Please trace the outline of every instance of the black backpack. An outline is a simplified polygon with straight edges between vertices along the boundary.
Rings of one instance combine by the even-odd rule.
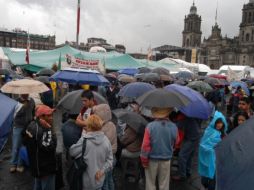
[[[68,171],[67,174],[67,181],[69,185],[69,189],[74,190],[82,190],[82,178],[83,172],[87,169],[87,165],[84,160],[83,156],[85,152],[86,148],[86,143],[87,139],[85,138],[83,138],[82,154],[81,155],[79,158],[73,159],[71,166]]]

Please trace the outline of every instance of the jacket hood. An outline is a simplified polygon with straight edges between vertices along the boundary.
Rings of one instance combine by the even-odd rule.
[[[227,122],[224,116],[221,112],[217,111],[216,110],[213,116],[213,118],[210,123],[209,126],[210,127],[214,129],[215,128],[215,124],[218,119],[221,119],[225,126],[224,132],[227,133],[228,127]]]
[[[89,132],[83,135],[83,137],[87,138],[90,141],[95,144],[98,145],[102,144],[105,140],[106,137],[102,131],[98,131],[94,132]]]
[[[110,121],[112,118],[112,114],[110,108],[108,104],[99,104],[101,105],[97,105],[93,107],[93,113],[97,115],[102,119],[104,123]]]

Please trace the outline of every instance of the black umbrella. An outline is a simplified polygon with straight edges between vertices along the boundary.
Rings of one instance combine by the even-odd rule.
[[[46,69],[43,69],[36,73],[36,76],[50,76],[54,74],[56,74],[54,73],[56,72],[51,69],[44,68]]]
[[[139,68],[139,73],[138,71],[139,74],[143,73],[147,73],[151,72],[151,69],[147,67],[143,67]]]
[[[49,84],[50,83],[49,78],[48,76],[38,76],[40,77],[35,77],[35,80],[37,80],[46,84]]]
[[[70,114],[78,114],[82,108],[83,106],[81,98],[81,93],[82,95],[83,90],[78,90],[70,92],[63,97],[59,102],[56,107],[61,110]],[[101,104],[106,103],[107,105],[107,100],[102,96],[98,93],[93,91],[94,97],[97,104]]]
[[[254,120],[253,116],[252,118],[248,120],[244,123],[235,129],[217,145],[216,149],[216,190],[240,190],[244,189],[248,190],[253,189],[254,185],[254,163],[253,165],[254,155],[253,147],[254,141],[254,128],[253,126]]]
[[[133,129],[138,133],[140,134],[144,134],[145,126],[146,126],[148,122],[139,114],[135,112],[128,111],[123,109],[118,109],[113,111],[115,116],[123,122],[127,124],[127,125]]]
[[[170,74],[169,70],[168,70],[165,68],[162,67],[158,67],[154,69],[153,68],[151,72],[153,73],[157,73],[159,75],[169,75]]]
[[[145,82],[155,82],[160,80],[160,78],[159,74],[155,73],[144,73],[136,75],[135,74],[135,78],[138,80]]]
[[[184,96],[178,93],[174,92],[169,92],[164,89],[156,89],[146,93],[140,97],[136,99],[137,103],[142,106],[149,107],[157,107],[161,108],[176,107],[180,107],[188,105],[190,102],[191,101]]]

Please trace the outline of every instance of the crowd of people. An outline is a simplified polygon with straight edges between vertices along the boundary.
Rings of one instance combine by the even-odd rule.
[[[88,90],[83,90],[81,97],[83,106],[79,114],[68,114],[63,117],[63,123],[59,126],[53,126],[55,110],[52,101],[49,101],[52,93],[41,95],[42,104],[36,106],[33,99],[27,94],[20,95],[18,100],[21,106],[16,110],[13,123],[12,138],[12,147],[10,173],[23,172],[27,164],[20,154],[20,149],[25,147],[29,162],[28,166],[35,180],[34,189],[39,190],[47,190],[60,189],[63,185],[62,157],[63,153],[57,153],[56,149],[58,141],[55,127],[61,128],[66,158],[68,163],[82,155],[83,140],[86,139],[86,150],[82,156],[88,167],[83,173],[82,178],[83,190],[115,190],[114,172],[116,166],[121,168],[123,177],[128,166],[124,164],[127,159],[138,163],[139,174],[137,180],[134,176],[134,181],[145,180],[145,190],[167,190],[170,186],[170,179],[178,181],[187,180],[193,173],[192,160],[198,151],[198,172],[201,177],[201,183],[207,190],[215,190],[216,181],[215,146],[253,115],[252,106],[252,92],[248,97],[240,85],[234,89],[229,90],[227,86],[215,86],[211,92],[201,94],[207,99],[213,111],[209,119],[205,121],[199,118],[191,118],[175,108],[165,108],[153,107],[146,115],[138,103],[133,101],[127,103],[122,101],[118,95],[120,88],[126,84],[112,82],[111,86],[101,89],[93,87]],[[147,124],[143,133],[138,132],[131,126],[118,119],[113,112],[119,108],[139,114],[147,120]],[[95,90],[103,95],[108,100],[108,104],[98,104],[91,89]],[[177,158],[178,172],[171,175],[171,165],[173,157]],[[123,180],[131,180],[133,176],[129,175]]]

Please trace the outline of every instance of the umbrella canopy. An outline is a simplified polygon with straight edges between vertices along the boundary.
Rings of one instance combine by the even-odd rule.
[[[208,77],[214,78],[227,80],[227,76],[218,74],[211,74],[207,76],[210,76]]]
[[[51,75],[56,74],[54,73],[56,72],[51,69],[45,68],[36,73],[36,76],[53,76]]]
[[[49,88],[43,83],[39,81],[27,79],[22,79],[20,80],[7,82],[6,84],[2,86],[1,91],[5,93],[19,94],[23,94],[40,93],[45,92],[49,90]]]
[[[169,82],[173,82],[174,79],[169,75],[160,75],[160,80],[162,81]]]
[[[155,89],[144,94],[138,98],[136,100],[137,103],[142,106],[149,107],[167,108],[170,107],[177,107],[177,108],[188,105],[190,103],[189,99],[182,95],[178,93],[174,92],[168,92],[167,90],[163,89]]]
[[[61,81],[73,84],[87,84],[95,86],[104,85],[109,85],[109,81],[102,75],[98,72],[86,70],[78,69],[73,69],[71,70],[65,70],[59,71],[50,77],[50,80],[57,81]]]
[[[119,70],[118,73],[120,74],[124,74],[133,76],[139,72],[140,71],[136,68],[127,68],[125,69]]]
[[[48,84],[50,83],[49,78],[48,76],[41,76],[37,77],[34,79],[43,83]]]
[[[138,133],[140,134],[144,134],[144,132],[145,128],[148,123],[141,115],[135,112],[133,112],[121,109],[118,109],[113,111],[115,116],[123,122],[127,124],[127,125],[133,129]]]
[[[207,119],[211,116],[212,112],[212,109],[207,100],[198,92],[190,88],[185,86],[181,86],[176,84],[172,84],[165,87],[164,88],[170,92],[176,92],[182,94],[182,95],[187,97],[190,101],[190,104],[187,105],[179,108],[180,111],[189,117],[197,118],[206,120]]]
[[[136,79],[134,77],[126,75],[127,76],[121,76],[117,79],[121,82],[128,83],[136,82]]]
[[[0,118],[0,153],[3,148],[8,138],[8,135],[11,129],[12,125],[15,108],[18,103],[18,102],[8,97],[1,93],[0,94],[0,103],[1,107],[0,112],[1,117]]]
[[[177,79],[179,80],[175,80],[174,83],[180,85],[185,86],[188,82],[183,79]]]
[[[186,71],[181,71],[176,74],[175,75],[176,78],[179,79],[190,80],[194,80],[195,77],[193,73]]]
[[[152,85],[148,83],[140,82],[133,82],[135,83],[130,83],[126,85],[122,88],[121,89],[118,94],[119,96],[124,97],[131,98],[135,99],[147,92],[151,90],[155,89],[155,86]]]
[[[150,73],[152,70],[150,68],[146,67],[143,67],[139,68],[139,73],[138,71],[139,74],[144,73]]]
[[[154,69],[153,68],[151,72],[153,73],[157,73],[159,75],[169,75],[170,74],[169,70],[165,69],[167,68],[162,67],[158,67]]]
[[[56,107],[57,108],[66,112],[70,114],[78,114],[82,108],[83,104],[82,105],[81,95],[83,91],[84,90],[78,90],[70,92],[63,97],[59,102]],[[107,105],[107,100],[102,96],[98,93],[93,91],[94,97],[97,104],[101,104],[106,103]]]
[[[254,154],[253,148],[254,140],[254,127],[253,129],[254,118],[252,117],[244,123],[235,129],[225,138],[217,145],[215,150],[216,152],[216,190],[233,190],[252,189],[254,186],[254,182],[253,178],[254,174],[254,164],[253,166]]]
[[[219,79],[215,78],[208,77],[203,81],[205,82],[212,86],[218,86],[223,85],[221,81]]]
[[[209,84],[203,81],[192,81],[194,82],[190,82],[187,86],[197,91],[202,93],[205,92],[211,92],[213,89]]]
[[[139,79],[144,82],[155,82],[160,80],[160,78],[159,74],[155,73],[142,73],[144,74],[139,74],[134,77],[138,79]]]
[[[230,87],[231,86],[234,88],[236,88],[240,86],[244,91],[248,97],[250,94],[248,87],[246,83],[241,81],[234,81],[230,83]]]

